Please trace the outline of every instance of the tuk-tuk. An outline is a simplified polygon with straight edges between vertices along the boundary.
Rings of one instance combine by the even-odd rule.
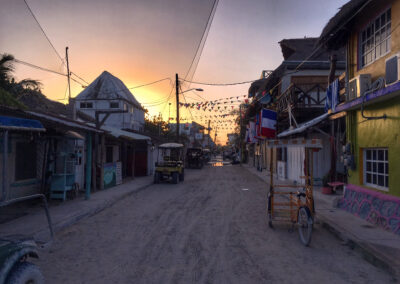
[[[158,146],[158,153],[155,172],[154,177],[154,183],[158,184],[165,179],[172,179],[172,183],[176,184],[180,181],[184,181],[184,168],[183,149],[184,145],[177,143],[165,143]]]

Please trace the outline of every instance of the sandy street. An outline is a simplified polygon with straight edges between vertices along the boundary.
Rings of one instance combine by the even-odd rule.
[[[41,258],[38,262],[46,278],[48,283],[372,283],[387,283],[391,281],[390,276],[368,263],[324,229],[316,224],[310,248],[304,247],[299,240],[297,231],[289,232],[289,227],[280,225],[273,230],[268,227],[265,215],[266,209],[266,185],[259,179],[238,165],[219,167],[207,166],[200,170],[187,170],[185,180],[178,185],[168,184],[154,185],[119,202],[112,207],[57,234],[57,239],[51,250],[41,253]]]

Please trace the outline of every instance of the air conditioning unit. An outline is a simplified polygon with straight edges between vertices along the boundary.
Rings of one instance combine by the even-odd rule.
[[[400,63],[399,58],[400,60],[400,55],[399,53],[390,57],[385,60],[385,85],[387,86],[395,83],[399,81],[400,80],[399,76],[400,72]]]
[[[349,81],[349,85],[347,97],[347,101],[349,101],[361,96],[370,88],[371,82],[371,75],[369,74],[360,74]]]
[[[286,175],[286,162],[280,161],[278,161],[277,164],[277,171],[278,179],[281,180],[285,180],[287,176]]]

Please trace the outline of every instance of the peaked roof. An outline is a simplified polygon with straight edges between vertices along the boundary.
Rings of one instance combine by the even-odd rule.
[[[284,39],[279,42],[282,52],[285,61],[302,61],[307,59],[309,61],[329,61],[329,52],[323,48],[317,49],[318,38],[296,38],[294,39]],[[338,60],[344,60],[344,51],[343,54],[339,53],[338,56]],[[312,52],[316,49],[315,53]],[[311,53],[313,55],[310,57]]]
[[[142,107],[122,81],[105,70],[101,75],[96,78],[93,82],[80,93],[78,95],[76,98],[77,101],[82,100],[109,99],[122,99],[127,101],[139,108],[142,109]]]
[[[345,42],[349,34],[350,30],[349,28],[352,24],[352,20],[357,13],[361,12],[362,9],[372,1],[370,0],[351,0],[343,5],[335,15],[329,21],[324,28],[320,36],[319,40],[319,44],[323,44],[330,49],[337,49],[345,45]]]

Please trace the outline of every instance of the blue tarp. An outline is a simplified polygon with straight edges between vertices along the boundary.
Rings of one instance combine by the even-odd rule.
[[[38,131],[44,131],[45,129],[41,123],[41,122],[37,120],[27,119],[12,117],[4,116],[0,116],[0,129],[13,129],[17,130]]]

